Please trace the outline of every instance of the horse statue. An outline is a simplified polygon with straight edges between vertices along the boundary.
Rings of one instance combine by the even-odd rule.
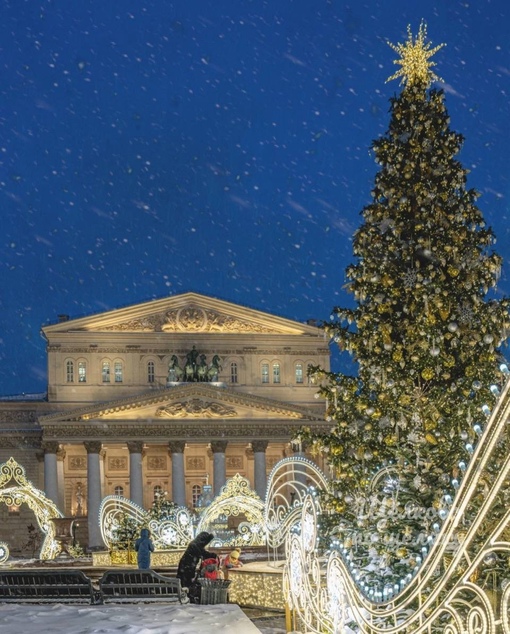
[[[208,368],[206,360],[206,355],[201,353],[200,358],[200,362],[198,366],[197,367],[197,373],[198,381],[206,381],[207,379],[208,372]]]
[[[208,370],[207,374],[209,381],[213,382],[218,380],[218,376],[220,371],[222,370],[222,366],[220,364],[220,359],[219,355],[214,355],[210,366]]]
[[[179,366],[179,361],[177,355],[172,355],[168,368],[167,382],[178,382],[182,379],[183,371]]]

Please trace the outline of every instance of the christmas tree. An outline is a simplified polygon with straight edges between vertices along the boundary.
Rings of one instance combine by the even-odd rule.
[[[451,130],[443,92],[430,87],[436,78],[430,58],[443,46],[430,47],[423,23],[415,39],[408,27],[408,41],[391,47],[401,56],[394,62],[402,66],[390,79],[401,78],[402,92],[391,101],[389,130],[371,146],[380,169],[376,175],[370,203],[362,210],[362,224],[353,237],[354,263],[346,269],[347,289],[354,296],[355,308],[335,308],[325,330],[333,340],[357,362],[357,376],[326,372],[317,367],[310,370],[321,386],[319,392],[327,401],[327,420],[332,422],[330,433],[316,434],[306,427],[299,437],[327,456],[333,475],[330,492],[323,492],[324,505],[330,516],[321,522],[340,543],[356,571],[361,588],[371,597],[384,598],[401,589],[410,575],[417,570],[446,515],[487,415],[497,396],[501,375],[501,346],[506,339],[509,325],[508,299],[497,299],[494,292],[503,260],[493,250],[495,237],[476,204],[478,193],[466,187],[467,172],[456,158],[464,138]]]

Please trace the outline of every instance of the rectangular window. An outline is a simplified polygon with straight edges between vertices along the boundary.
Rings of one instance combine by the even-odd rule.
[[[231,363],[231,383],[237,383],[238,381],[238,374],[237,363]]]
[[[278,384],[280,383],[280,364],[275,363],[274,365],[273,363],[273,383]]]
[[[123,382],[123,372],[122,363],[120,362],[115,362],[114,366],[115,382],[119,383]]]
[[[87,381],[86,362],[82,361],[78,362],[78,381],[81,382],[85,382]]]
[[[147,365],[147,382],[150,383],[154,383],[155,381],[155,366],[153,361],[149,361]]]
[[[66,364],[66,379],[67,383],[73,383],[74,381],[74,365],[73,361],[69,360],[68,360]]]
[[[295,378],[296,384],[303,384],[303,368],[302,364],[296,364],[295,367]]]
[[[269,383],[269,364],[262,364],[261,369],[261,373],[262,383]]]
[[[103,362],[102,365],[102,382],[105,383],[110,383],[110,363],[108,362]]]

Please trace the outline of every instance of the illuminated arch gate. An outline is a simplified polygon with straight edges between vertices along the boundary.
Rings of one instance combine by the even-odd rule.
[[[8,461],[0,465],[0,501],[8,506],[20,506],[25,503],[34,513],[39,527],[45,536],[39,555],[40,559],[54,559],[60,548],[55,540],[55,525],[49,520],[63,516],[53,502],[45,496],[44,492],[36,488],[25,476],[25,469],[11,457]]]

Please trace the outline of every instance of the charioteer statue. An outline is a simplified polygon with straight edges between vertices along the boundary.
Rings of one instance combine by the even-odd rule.
[[[184,364],[184,369],[179,366],[179,358],[175,354],[171,357],[168,368],[167,384],[179,382],[217,382],[221,371],[220,359],[219,355],[214,355],[210,366],[207,362],[205,354],[201,354],[196,349],[195,344],[191,350],[186,355],[186,360]]]

